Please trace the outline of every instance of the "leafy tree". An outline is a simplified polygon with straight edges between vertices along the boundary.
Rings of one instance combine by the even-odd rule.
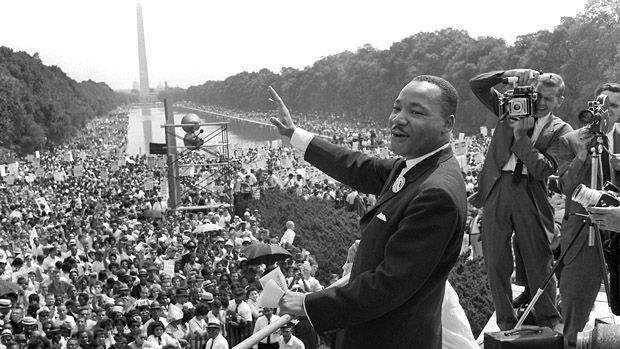
[[[58,67],[44,65],[36,53],[32,56],[24,52],[16,52],[6,47],[0,47],[0,128],[0,146],[23,153],[42,148],[49,144],[57,144],[67,141],[76,134],[77,130],[85,126],[86,122],[96,116],[105,114],[129,99],[125,96],[119,96],[104,83],[97,83],[90,80],[79,83],[71,79]]]
[[[558,114],[575,126],[579,126],[576,117],[577,112],[585,107],[596,86],[602,82],[619,80],[620,72],[620,0],[590,0],[581,13],[574,17],[565,17],[555,29],[522,34],[511,47],[504,40],[491,37],[472,38],[467,32],[449,28],[431,32],[418,33],[395,43],[388,50],[379,50],[367,44],[354,52],[347,51],[326,57],[303,69],[284,68],[277,74],[264,69],[257,73],[243,72],[221,81],[208,81],[201,85],[190,87],[187,94],[189,100],[199,103],[218,105],[249,111],[267,111],[273,106],[266,102],[265,89],[270,84],[277,88],[291,109],[303,113],[335,114],[351,120],[363,120],[368,118],[383,122],[389,112],[388,108],[399,91],[412,77],[422,74],[430,74],[444,77],[454,84],[461,98],[457,114],[456,132],[477,133],[480,126],[485,125],[492,129],[497,120],[477,100],[470,91],[468,80],[482,72],[520,67],[537,69],[562,75],[566,83],[565,102]]]

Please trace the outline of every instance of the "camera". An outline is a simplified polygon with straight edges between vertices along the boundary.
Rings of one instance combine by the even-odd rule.
[[[605,134],[609,132],[609,118],[608,114],[609,102],[606,95],[600,95],[595,101],[588,101],[588,108],[579,112],[578,117],[579,121],[587,127],[592,133]]]
[[[620,206],[620,201],[618,197],[620,192],[617,187],[610,182],[606,182],[602,190],[598,190],[592,189],[581,183],[574,191],[572,196],[572,200],[582,205],[584,208],[593,206],[598,207],[615,207]]]
[[[534,91],[534,87],[530,86],[515,86],[513,90],[507,90],[499,102],[499,115],[501,120],[507,117],[513,117],[524,118],[534,115],[536,102],[538,98],[538,93]]]

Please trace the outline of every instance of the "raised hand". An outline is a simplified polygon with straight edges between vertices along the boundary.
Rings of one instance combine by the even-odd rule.
[[[295,126],[288,109],[284,103],[281,98],[273,88],[269,85],[268,90],[271,97],[270,99],[277,105],[278,109],[278,118],[274,117],[270,117],[270,121],[277,127],[280,134],[287,137],[291,138],[295,129]]]

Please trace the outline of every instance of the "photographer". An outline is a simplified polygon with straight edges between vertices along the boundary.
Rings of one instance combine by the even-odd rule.
[[[512,329],[518,322],[513,308],[510,278],[514,268],[514,260],[511,248],[511,237],[514,232],[516,245],[515,249],[520,255],[527,280],[523,280],[527,290],[533,295],[551,269],[552,255],[547,236],[554,233],[554,211],[548,200],[546,178],[557,171],[556,158],[560,137],[573,129],[553,113],[563,103],[564,81],[558,74],[544,74],[528,69],[513,69],[482,74],[470,80],[471,89],[481,102],[499,118],[479,178],[479,190],[472,200],[473,206],[484,207],[485,213],[481,228],[484,258],[497,317],[497,324],[502,331]],[[493,87],[503,82],[505,78],[518,78],[518,86],[534,86],[535,93],[529,93],[529,98],[536,101],[529,115],[516,115],[519,113],[504,113],[501,104],[505,96]],[[556,286],[553,280],[534,307],[538,325],[554,327],[563,321],[555,306]]]
[[[565,320],[564,331],[565,348],[574,348],[576,344],[576,334],[583,329],[587,321],[601,284],[600,264],[596,247],[588,244],[588,225],[582,231],[578,231],[584,219],[574,213],[586,214],[586,210],[578,203],[568,199],[566,207],[566,212],[562,226],[562,246],[563,250],[575,234],[579,234],[575,244],[566,252],[560,285],[562,314]],[[595,134],[590,126],[585,126],[562,137],[560,141],[560,154],[558,158],[559,187],[569,199],[578,185],[583,184],[590,186],[591,165],[590,156],[588,149]],[[595,96],[606,95],[609,100],[609,130],[603,135],[603,142],[609,142],[607,147],[612,154],[620,152],[620,127],[616,124],[620,116],[620,84],[604,84],[596,90]],[[601,163],[603,167],[603,180],[609,180],[617,186],[620,182],[620,162],[614,155],[610,160],[608,152],[604,152],[601,156]],[[610,223],[616,226],[617,222],[610,214],[616,213],[617,209],[609,210],[593,209],[593,221],[598,224],[602,224],[600,229],[617,230],[620,226],[609,227]],[[607,162],[610,167],[605,168]],[[605,178],[608,173],[610,178]]]

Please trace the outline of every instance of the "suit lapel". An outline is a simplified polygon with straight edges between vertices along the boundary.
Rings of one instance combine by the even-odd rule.
[[[537,139],[535,144],[535,148],[541,150],[547,149],[550,142],[554,134],[554,130],[557,124],[558,124],[555,115],[551,114],[545,125],[543,127]]]

